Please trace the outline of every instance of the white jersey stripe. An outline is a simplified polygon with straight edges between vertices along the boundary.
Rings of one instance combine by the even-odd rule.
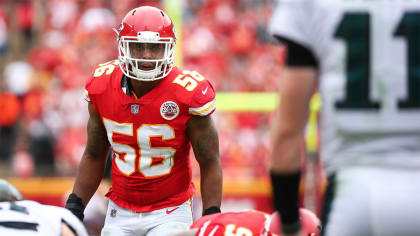
[[[215,227],[210,233],[209,236],[214,236],[214,235],[219,227],[218,225],[216,226]]]
[[[87,100],[85,101],[90,102],[91,101],[89,97],[88,92],[85,88],[83,91],[83,96],[84,100]]]
[[[199,235],[197,236],[204,236],[204,234],[208,226],[211,222],[211,220],[210,220],[206,222],[205,222],[201,228],[200,230],[199,228]]]
[[[196,108],[189,108],[189,112],[190,114],[204,116],[209,114],[213,111],[214,111],[216,107],[215,104],[215,99],[213,99],[213,100],[200,107]]]

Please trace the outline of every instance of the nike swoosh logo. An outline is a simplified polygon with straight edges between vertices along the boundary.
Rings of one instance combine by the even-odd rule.
[[[208,88],[208,87],[207,85],[206,89],[201,91],[204,96],[207,92]]]
[[[167,209],[166,212],[168,214],[169,214],[178,209],[180,207],[177,207],[171,210]]]

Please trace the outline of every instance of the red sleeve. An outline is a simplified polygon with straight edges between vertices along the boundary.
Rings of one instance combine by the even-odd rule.
[[[111,79],[113,73],[118,69],[118,65],[116,61],[115,60],[103,64],[99,64],[95,69],[93,74],[89,77],[85,84],[83,95],[84,99],[89,102],[92,102],[92,96],[103,93],[105,91],[108,84]]]
[[[190,102],[189,109],[189,113],[193,115],[206,116],[210,115],[214,112],[216,108],[215,103],[215,92],[213,87],[209,81],[205,80],[203,80],[195,90]]]

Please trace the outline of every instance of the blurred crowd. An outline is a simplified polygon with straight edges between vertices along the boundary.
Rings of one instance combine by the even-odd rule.
[[[131,0],[0,0],[0,176],[74,176],[86,142],[86,127],[88,115],[86,102],[82,98],[82,91],[85,81],[91,74],[96,65],[117,58],[116,38],[112,28],[118,28],[121,19],[130,9],[143,5],[151,5],[164,8],[164,2]],[[182,48],[182,68],[199,71],[214,84],[217,92],[274,92],[280,75],[284,52],[281,47],[273,45],[266,31],[266,24],[271,14],[272,4],[271,0],[184,0],[182,15],[182,40],[177,46]],[[269,113],[256,113],[246,112],[240,113],[216,111],[215,118],[219,133],[221,157],[225,176],[233,178],[256,177],[266,176],[266,170],[269,148],[269,128],[273,114]]]

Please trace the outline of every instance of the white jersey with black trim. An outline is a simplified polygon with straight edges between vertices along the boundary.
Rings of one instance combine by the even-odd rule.
[[[61,235],[61,225],[63,221],[73,230],[74,230],[77,236],[88,236],[87,232],[81,221],[68,210],[64,208],[53,206],[40,204],[34,201],[24,200],[23,201],[9,202],[0,202],[0,235],[17,236],[34,236],[38,235],[47,236],[56,236]]]
[[[291,40],[304,46],[313,53],[319,64],[319,89],[322,99],[320,131],[321,135],[321,156],[327,171],[331,172],[345,165],[373,164],[389,166],[420,167],[420,1],[396,0],[279,0],[273,14],[269,27],[270,33]]]

